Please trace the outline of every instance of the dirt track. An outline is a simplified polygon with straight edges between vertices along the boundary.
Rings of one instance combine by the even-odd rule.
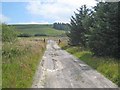
[[[32,87],[33,88],[116,88],[117,86],[109,80],[107,79],[102,75],[95,70],[90,67],[86,64],[65,51],[66,50],[61,50],[59,46],[53,41],[48,39],[47,46],[45,53],[39,66],[37,71],[36,72]]]

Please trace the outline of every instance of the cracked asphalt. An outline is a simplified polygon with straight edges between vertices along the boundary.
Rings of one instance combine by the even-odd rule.
[[[64,50],[61,50],[61,49],[57,44],[56,42],[52,40],[48,40],[45,53],[44,54],[42,60],[39,65],[37,70],[33,81],[32,88],[117,88],[117,85],[116,85],[99,73],[95,70],[93,69],[82,61],[78,59]]]

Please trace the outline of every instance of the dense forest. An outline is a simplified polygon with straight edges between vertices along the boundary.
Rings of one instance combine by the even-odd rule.
[[[70,33],[67,33],[67,34],[69,38],[69,44],[72,45],[80,45],[84,47],[90,48],[90,50],[95,54],[93,55],[100,56],[107,56],[111,57],[120,58],[120,52],[118,52],[118,28],[119,30],[118,23],[118,3],[116,2],[112,3],[108,2],[99,2],[96,6],[91,9],[86,7],[88,6],[85,5],[81,6],[79,10],[78,8],[76,13],[75,11],[75,16],[73,16],[71,17],[70,28]]]

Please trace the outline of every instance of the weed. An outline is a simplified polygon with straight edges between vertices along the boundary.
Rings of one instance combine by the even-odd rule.
[[[41,58],[45,49],[45,43],[41,43],[41,41],[35,41],[34,38],[32,40],[28,39],[21,38],[23,39],[19,39],[17,42],[13,43],[6,42],[3,44],[2,57],[3,57],[2,60],[2,71],[3,69],[2,76],[3,76],[2,79],[3,84],[2,85],[3,88],[27,88],[31,87],[33,78],[34,75]]]

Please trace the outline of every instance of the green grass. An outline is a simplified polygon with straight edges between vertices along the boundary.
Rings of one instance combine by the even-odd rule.
[[[118,72],[119,67],[118,66],[118,60],[117,60],[113,58],[107,57],[99,57],[93,56],[92,52],[91,52],[88,50],[81,48],[78,46],[68,46],[68,45],[64,43],[63,42],[60,46],[68,52],[72,54],[78,58],[83,61],[87,64],[91,66],[91,67],[95,69],[109,79],[113,82],[115,83],[119,86],[120,86],[120,82],[119,77],[120,79],[120,74]]]
[[[15,29],[21,33],[30,34],[30,35],[39,34],[45,34],[49,36],[53,36],[64,35],[65,33],[65,31],[61,30],[57,30],[51,27],[53,26],[49,24],[41,25],[39,25],[35,24],[31,25],[27,24],[29,25],[12,25],[17,28]]]
[[[37,41],[33,38],[19,38],[19,40],[17,42],[13,43],[4,42],[3,44],[2,59],[2,88],[30,88],[32,84],[34,75],[35,75],[35,72],[42,56],[44,52],[45,48],[45,43],[40,42],[42,41]]]

